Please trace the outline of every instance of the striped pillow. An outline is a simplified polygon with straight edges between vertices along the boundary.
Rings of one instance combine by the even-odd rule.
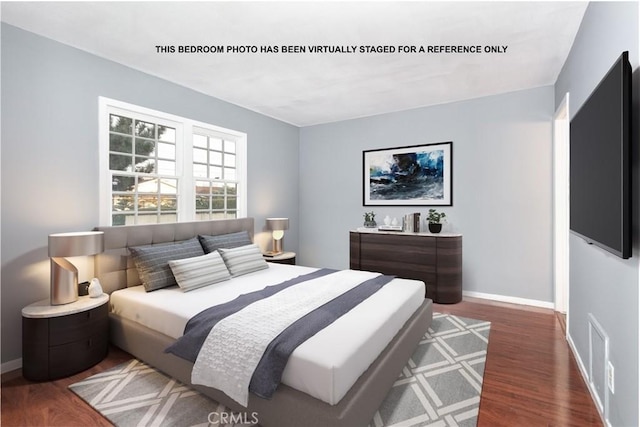
[[[223,260],[218,252],[212,252],[212,253],[196,257],[186,259],[169,261],[169,265],[180,288],[185,292],[231,279],[230,274]]]
[[[142,246],[128,248],[138,271],[138,274],[146,291],[148,292],[177,284],[168,263],[170,260],[174,260],[187,258],[204,255],[204,251],[197,238],[187,240],[173,243]]]
[[[235,277],[268,268],[269,267],[258,247],[256,244],[249,245],[228,249],[222,248],[218,249],[232,277]]]
[[[221,248],[233,248],[252,244],[252,242],[247,231],[242,231],[240,232],[231,233],[220,235],[199,235],[198,238],[206,254],[207,253],[213,252]]]

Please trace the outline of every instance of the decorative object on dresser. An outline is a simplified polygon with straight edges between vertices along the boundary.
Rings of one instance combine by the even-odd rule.
[[[446,217],[446,214],[443,212],[439,212],[432,208],[429,210],[427,219],[429,231],[432,233],[440,233],[442,229],[442,219]]]
[[[266,218],[267,229],[272,231],[272,237],[273,241],[272,246],[272,251],[268,251],[267,254],[271,255],[275,255],[279,254],[283,252],[282,240],[284,236],[284,230],[287,230],[289,227],[289,218]]]
[[[395,217],[392,219],[387,215],[384,220],[384,225],[379,226],[378,228],[379,230],[388,231],[403,231],[403,226],[398,224],[398,220]]]
[[[360,231],[350,231],[350,269],[376,271],[385,274],[390,274],[404,278],[422,280],[426,285],[426,297],[437,303],[456,303],[462,300],[462,234],[445,233],[435,236],[428,233],[397,233],[377,231],[370,232]]]
[[[296,252],[284,252],[277,255],[264,255],[264,258],[269,262],[277,263],[279,264],[283,264],[296,265]]]
[[[375,214],[372,210],[371,212],[365,212],[364,217],[364,227],[371,228],[373,228],[377,226],[377,224],[375,220]]]
[[[363,206],[427,206],[431,205],[448,206],[452,205],[452,141],[439,143],[380,149],[376,149],[363,151]]]
[[[403,225],[402,232],[420,232],[420,213],[411,213],[413,214],[408,214],[403,217]]]
[[[104,248],[103,232],[95,231],[83,232],[49,234],[48,238],[48,254],[50,258],[51,268],[51,276],[50,305],[58,305],[72,303],[78,299],[78,271],[76,267],[64,257],[85,256],[94,255],[102,252]]]
[[[84,370],[101,361],[107,355],[109,336],[108,305],[109,295],[103,294],[95,299],[85,295],[73,303],[62,305],[50,305],[48,300],[39,301],[22,309],[22,314],[23,376],[27,379],[35,381],[46,381],[68,376]]]

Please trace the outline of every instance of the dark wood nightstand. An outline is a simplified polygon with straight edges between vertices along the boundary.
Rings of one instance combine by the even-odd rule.
[[[269,256],[265,255],[264,257],[266,261],[276,263],[283,264],[296,265],[296,252],[284,252],[280,254],[273,256]]]
[[[97,298],[81,297],[75,302],[68,304],[51,306],[49,299],[35,303],[23,308],[22,313],[23,375],[27,380],[44,381],[68,376],[84,370],[98,363],[108,354],[108,295],[104,294]]]

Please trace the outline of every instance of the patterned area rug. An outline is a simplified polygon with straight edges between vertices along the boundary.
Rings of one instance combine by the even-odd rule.
[[[419,345],[371,422],[370,427],[451,426],[476,426],[490,326],[489,322],[442,314],[434,313],[432,326]],[[256,422],[247,414],[235,414],[228,412],[224,406],[181,384],[137,360],[133,360],[70,386],[70,389],[118,427],[147,426],[203,427],[208,426],[253,426]]]
[[[434,313],[432,324],[428,332],[420,343],[377,412],[370,426],[375,427],[443,426],[476,427],[490,327],[490,322],[443,314]]]

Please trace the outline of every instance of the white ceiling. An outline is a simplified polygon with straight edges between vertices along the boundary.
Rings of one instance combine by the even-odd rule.
[[[2,21],[190,88],[298,126],[304,126],[384,113],[549,85],[554,83],[569,52],[587,5],[581,2],[281,2],[2,2]],[[179,46],[184,45],[258,46],[309,45],[350,46],[384,45],[397,46],[459,45],[508,46],[505,54],[415,53],[336,53],[332,54],[292,53],[218,53],[200,54],[158,53],[155,46]]]

